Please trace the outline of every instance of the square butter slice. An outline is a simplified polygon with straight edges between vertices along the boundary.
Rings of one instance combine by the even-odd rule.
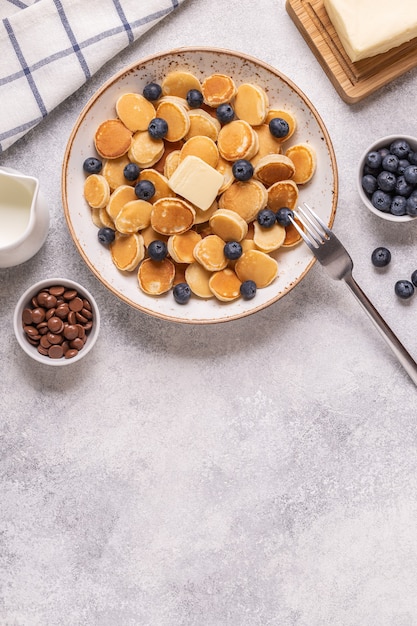
[[[417,37],[417,0],[373,0],[324,0],[324,6],[344,48],[350,59],[354,62],[385,52]]]
[[[204,211],[210,207],[217,196],[218,192],[224,181],[224,176],[197,156],[189,155],[180,163],[172,175],[169,180],[169,186],[173,191]]]

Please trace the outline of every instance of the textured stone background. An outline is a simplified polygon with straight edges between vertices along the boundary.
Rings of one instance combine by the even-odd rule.
[[[415,133],[414,107],[417,75],[414,70],[354,107],[342,102],[287,14],[283,0],[188,0],[181,9],[113,61],[31,133],[0,157],[0,165],[11,166],[39,177],[51,209],[51,228],[46,244],[33,260],[11,270],[0,270],[1,393],[0,624],[10,626],[417,626],[417,472],[416,391],[344,286],[330,281],[317,264],[302,283],[281,301],[254,316],[228,324],[205,327],[178,326],[146,316],[117,300],[92,276],[73,245],[63,219],[60,192],[60,170],[66,141],[83,104],[107,78],[141,56],[183,45],[210,45],[240,50],[272,64],[296,82],[316,106],[332,136],[339,166],[340,200],[334,228],[353,255],[356,278],[415,357],[417,299],[406,304],[396,301],[392,287],[398,278],[408,278],[417,265],[416,225],[391,225],[366,212],[360,204],[355,185],[356,163],[369,142],[382,134]],[[12,310],[19,295],[33,282],[53,273],[75,278],[93,292],[102,312],[102,331],[95,349],[77,366],[54,369],[35,364],[19,349],[12,332]],[[378,245],[388,245],[394,258],[387,272],[377,275],[370,263],[370,252]]]

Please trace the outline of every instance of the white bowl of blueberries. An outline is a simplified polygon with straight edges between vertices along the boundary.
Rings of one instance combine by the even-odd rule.
[[[358,179],[358,188],[361,199],[371,212],[384,219],[396,222],[404,222],[412,220],[417,216],[417,139],[406,135],[392,135],[383,137],[367,148],[360,159]]]

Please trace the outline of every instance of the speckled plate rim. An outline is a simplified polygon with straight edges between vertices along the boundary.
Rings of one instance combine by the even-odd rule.
[[[188,69],[202,78],[212,72],[230,73],[238,83],[256,81],[265,87],[271,104],[292,110],[297,120],[297,130],[286,146],[301,142],[311,142],[317,152],[317,170],[312,180],[300,188],[299,202],[309,202],[329,226],[333,225],[338,197],[338,176],[335,152],[327,129],[318,111],[301,89],[285,75],[267,63],[244,53],[220,48],[196,47],[183,47],[148,56],[128,66],[109,79],[90,99],[80,113],[68,140],[63,160],[61,188],[65,219],[71,236],[81,256],[91,271],[109,291],[127,304],[143,312],[168,321],[193,324],[211,324],[235,320],[255,313],[275,303],[295,287],[306,275],[316,261],[307,247],[301,243],[293,248],[278,251],[275,255],[280,269],[278,278],[268,287],[258,290],[256,297],[248,302],[241,298],[228,304],[213,299],[204,300],[193,296],[187,305],[178,305],[170,293],[154,298],[143,293],[137,285],[136,272],[128,276],[114,268],[108,250],[98,242],[95,228],[89,214],[89,208],[82,196],[82,185],[85,175],[82,170],[83,160],[95,153],[93,138],[95,128],[104,120],[115,115],[114,106],[119,94],[135,89],[140,91],[147,82],[161,79],[169,70]]]

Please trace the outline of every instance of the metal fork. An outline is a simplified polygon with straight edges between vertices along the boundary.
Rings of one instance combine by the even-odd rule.
[[[417,365],[411,356],[356,282],[352,275],[353,263],[349,254],[340,241],[312,209],[304,202],[304,209],[300,207],[293,213],[302,225],[302,229],[291,216],[291,222],[322,266],[326,269],[331,278],[344,281],[359,302],[414,383],[417,385]]]

